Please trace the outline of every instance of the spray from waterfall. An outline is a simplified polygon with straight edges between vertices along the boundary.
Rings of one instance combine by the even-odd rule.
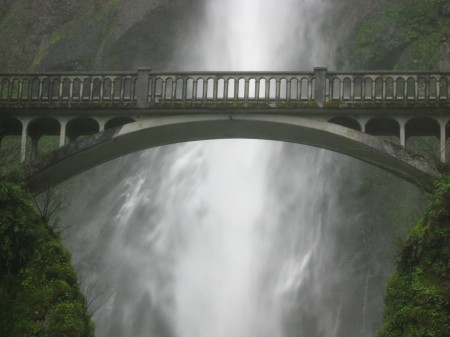
[[[75,214],[83,224],[71,227],[67,236],[79,273],[85,275],[86,283],[104,286],[109,296],[95,315],[98,337],[147,336],[170,337],[325,337],[340,336],[343,296],[336,285],[343,277],[333,235],[340,216],[335,190],[342,168],[342,160],[328,152],[302,146],[255,140],[220,140],[167,146],[132,155],[127,158],[107,164],[103,170],[116,173],[111,179],[117,183],[96,181],[96,187],[106,191],[91,212],[89,201],[95,191],[93,185],[86,185],[79,193],[79,203],[66,215]],[[325,0],[205,0],[202,18],[193,19],[175,62],[180,70],[311,70],[315,66],[333,66],[332,49],[327,43],[322,26],[333,1]]]

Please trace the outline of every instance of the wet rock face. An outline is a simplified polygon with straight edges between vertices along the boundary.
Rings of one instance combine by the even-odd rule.
[[[448,41],[446,41],[441,44],[439,52],[440,58],[439,57],[440,60],[438,64],[438,70],[446,71],[446,70],[450,69],[450,45]]]
[[[175,41],[181,25],[180,15],[186,10],[190,1],[170,0],[40,0],[35,1],[23,0],[14,1],[0,0],[0,27],[3,33],[0,37],[0,68],[4,71],[44,71],[99,70],[105,69],[114,70],[129,70],[141,65],[148,65],[156,69],[166,63],[172,52],[171,41]]]
[[[159,8],[150,12],[140,21],[136,23],[131,27],[116,41],[104,53],[104,67],[110,69],[135,69],[139,67],[150,67],[154,70],[161,70],[166,67],[172,56],[174,51],[174,42],[177,36],[177,23],[174,18],[173,14],[168,8]]]
[[[447,4],[442,4],[440,10],[440,16],[445,17],[450,17],[450,3],[445,3]]]

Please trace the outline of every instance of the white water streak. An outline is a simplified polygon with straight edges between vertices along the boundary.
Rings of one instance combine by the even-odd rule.
[[[85,244],[83,251],[74,255],[79,269],[89,271],[89,280],[102,279],[111,288],[112,298],[96,315],[97,336],[225,337],[334,336],[338,325],[339,307],[327,311],[328,279],[323,279],[327,255],[333,244],[322,238],[323,227],[331,225],[330,214],[336,214],[330,179],[325,177],[333,160],[328,153],[299,146],[289,155],[281,143],[236,140],[192,143],[151,150],[121,162],[124,177],[99,202],[97,213],[85,227],[77,229],[73,242]],[[332,52],[325,42],[321,28],[328,6],[326,0],[206,0],[204,16],[193,21],[199,23],[190,29],[176,65],[187,70],[311,70],[315,66],[332,66]]]

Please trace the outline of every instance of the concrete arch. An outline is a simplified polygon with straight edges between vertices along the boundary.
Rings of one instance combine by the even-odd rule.
[[[343,126],[354,130],[361,131],[362,129],[360,124],[356,119],[348,117],[334,117],[330,119],[327,122]]]
[[[370,119],[366,124],[365,128],[365,132],[372,135],[377,136],[395,136],[400,137],[400,124],[395,120],[391,118],[387,117],[376,117]]]
[[[439,122],[434,119],[430,117],[416,117],[408,120],[405,125],[406,137],[407,138],[415,136],[433,136],[439,139],[440,135],[440,127]]]
[[[128,117],[117,117],[108,120],[105,125],[105,129],[109,129],[114,128],[125,125],[126,124],[135,122],[136,121],[132,118]]]
[[[199,140],[239,138],[272,140],[290,142],[314,146],[345,154],[362,160],[377,166],[418,185],[428,185],[439,174],[431,164],[415,156],[410,156],[401,148],[377,138],[342,126],[320,121],[285,115],[236,115],[181,115],[154,118],[129,124],[113,129],[109,129],[64,147],[26,166],[26,181],[33,192],[38,193],[92,167],[121,156],[141,150],[169,144]]]
[[[23,127],[22,123],[18,118],[12,117],[0,117],[0,142],[3,137],[11,135],[21,135],[22,133],[22,127]]]
[[[20,120],[14,117],[0,117],[0,148],[3,152],[3,147],[5,142],[7,138],[11,136],[17,138],[17,137],[22,135],[23,124]],[[0,155],[4,155],[4,153],[0,153]]]
[[[82,136],[91,135],[99,132],[99,124],[94,118],[86,117],[77,117],[68,121],[66,125],[66,134],[70,142],[76,141],[78,137]]]
[[[61,126],[59,121],[55,118],[49,117],[39,117],[29,121],[27,133],[33,138],[37,137],[38,138],[45,135],[59,135]]]

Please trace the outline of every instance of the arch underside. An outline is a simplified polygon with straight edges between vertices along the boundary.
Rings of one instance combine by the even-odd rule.
[[[348,155],[379,167],[415,184],[426,188],[438,174],[434,165],[417,156],[410,155],[402,148],[373,136],[335,124],[293,116],[282,115],[227,114],[184,115],[159,117],[128,124],[101,132],[79,141],[65,146],[27,165],[25,170],[27,182],[32,192],[39,193],[88,169],[108,161],[130,153],[158,146],[191,141],[236,138],[274,140],[303,144],[321,148]]]

